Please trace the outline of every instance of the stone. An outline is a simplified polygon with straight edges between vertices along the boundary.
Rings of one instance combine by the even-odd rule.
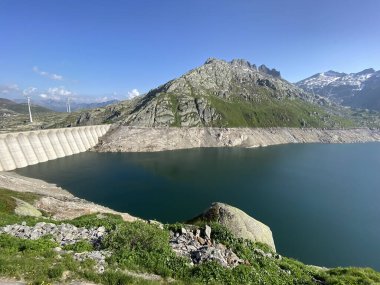
[[[199,236],[197,236],[197,241],[202,245],[206,244],[206,240]]]
[[[211,227],[207,225],[205,227],[205,237],[209,239],[211,239]]]
[[[197,264],[212,260],[216,261],[223,266],[228,267],[234,267],[238,265],[243,263],[244,261],[238,258],[231,250],[227,249],[224,245],[215,243],[210,239],[205,236],[205,238],[199,237],[200,230],[193,227],[189,228],[182,227],[179,232],[170,234],[169,244],[177,255],[189,258],[190,265]],[[198,235],[194,235],[191,231],[198,232]],[[211,234],[208,228],[207,232]]]
[[[13,198],[16,202],[16,207],[14,210],[15,214],[22,216],[41,217],[42,215],[42,213],[36,208],[30,204],[20,199],[13,197]]]
[[[248,239],[254,242],[259,242],[263,243],[267,245],[275,252],[275,245],[272,234],[270,228],[266,225],[255,219],[251,217],[241,210],[232,206],[226,204],[220,203],[213,203],[210,208],[209,208],[200,215],[192,219],[189,223],[204,222],[216,222],[224,226],[231,231],[232,234],[237,237],[240,238]]]

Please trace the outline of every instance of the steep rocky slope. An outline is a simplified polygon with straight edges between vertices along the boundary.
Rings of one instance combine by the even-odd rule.
[[[208,59],[202,66],[190,71],[181,77],[152,90],[138,102],[131,115],[122,122],[127,125],[156,127],[161,126],[252,126],[256,127],[287,126],[299,127],[312,126],[322,126],[337,127],[342,126],[347,123],[334,115],[328,101],[319,96],[310,94],[282,79],[279,72],[273,69],[271,70],[264,66],[257,67],[244,60],[234,60],[230,62],[216,59]]]

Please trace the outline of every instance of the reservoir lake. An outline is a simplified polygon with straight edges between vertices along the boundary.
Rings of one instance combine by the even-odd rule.
[[[280,254],[298,259],[308,264],[330,267],[337,266],[368,266],[380,271],[380,143],[367,143],[365,144],[304,144],[284,145],[250,149],[236,148],[218,148],[182,150],[148,153],[103,153],[87,152],[15,170],[19,174],[48,181],[66,189],[76,196],[138,217],[168,222],[185,221],[199,214],[214,202],[223,202],[239,208],[269,226],[272,231],[277,250]]]

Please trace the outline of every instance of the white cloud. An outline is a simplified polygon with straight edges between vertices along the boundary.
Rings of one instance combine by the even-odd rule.
[[[63,80],[63,76],[55,74],[51,74],[50,78],[54,80]]]
[[[50,88],[47,90],[47,93],[51,95],[64,96],[69,96],[73,94],[72,92],[68,90],[61,86],[62,87],[58,87]]]
[[[50,79],[59,81],[63,81],[64,79],[62,75],[54,74],[56,73],[51,73],[44,71],[40,70],[37,66],[34,66],[33,69],[34,72],[42,76],[46,77]]]
[[[25,89],[24,89],[22,93],[23,93],[24,96],[30,96],[36,93],[37,89],[36,87],[29,87]]]
[[[134,89],[128,92],[128,96],[126,96],[130,99],[131,99],[140,95],[140,92],[136,89]]]
[[[60,87],[55,87],[49,88],[45,91],[43,93],[39,94],[39,97],[43,99],[47,99],[55,101],[66,101],[67,97],[71,97],[75,94],[71,91],[66,89],[66,88],[62,86]]]

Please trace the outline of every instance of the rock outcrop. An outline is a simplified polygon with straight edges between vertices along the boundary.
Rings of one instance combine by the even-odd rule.
[[[54,240],[62,246],[73,244],[77,242],[82,240],[86,240],[90,242],[95,245],[98,245],[103,237],[106,233],[106,229],[103,227],[94,228],[90,229],[84,228],[79,228],[73,225],[69,224],[60,224],[58,225],[51,223],[40,222],[33,226],[28,226],[25,224],[20,224],[8,225],[0,228],[0,233],[8,234],[19,238],[35,240],[47,235],[52,236]]]
[[[235,237],[251,240],[254,242],[258,242],[263,243],[267,245],[275,252],[275,245],[272,234],[270,228],[266,225],[255,219],[251,217],[241,210],[232,206],[222,203],[213,203],[206,211],[197,217],[190,222],[198,222],[202,221],[207,222],[216,222],[226,227]]]
[[[20,216],[40,217],[42,216],[42,213],[32,205],[20,199],[13,197],[13,198],[16,202],[16,207],[14,210],[15,214],[19,215]]]

